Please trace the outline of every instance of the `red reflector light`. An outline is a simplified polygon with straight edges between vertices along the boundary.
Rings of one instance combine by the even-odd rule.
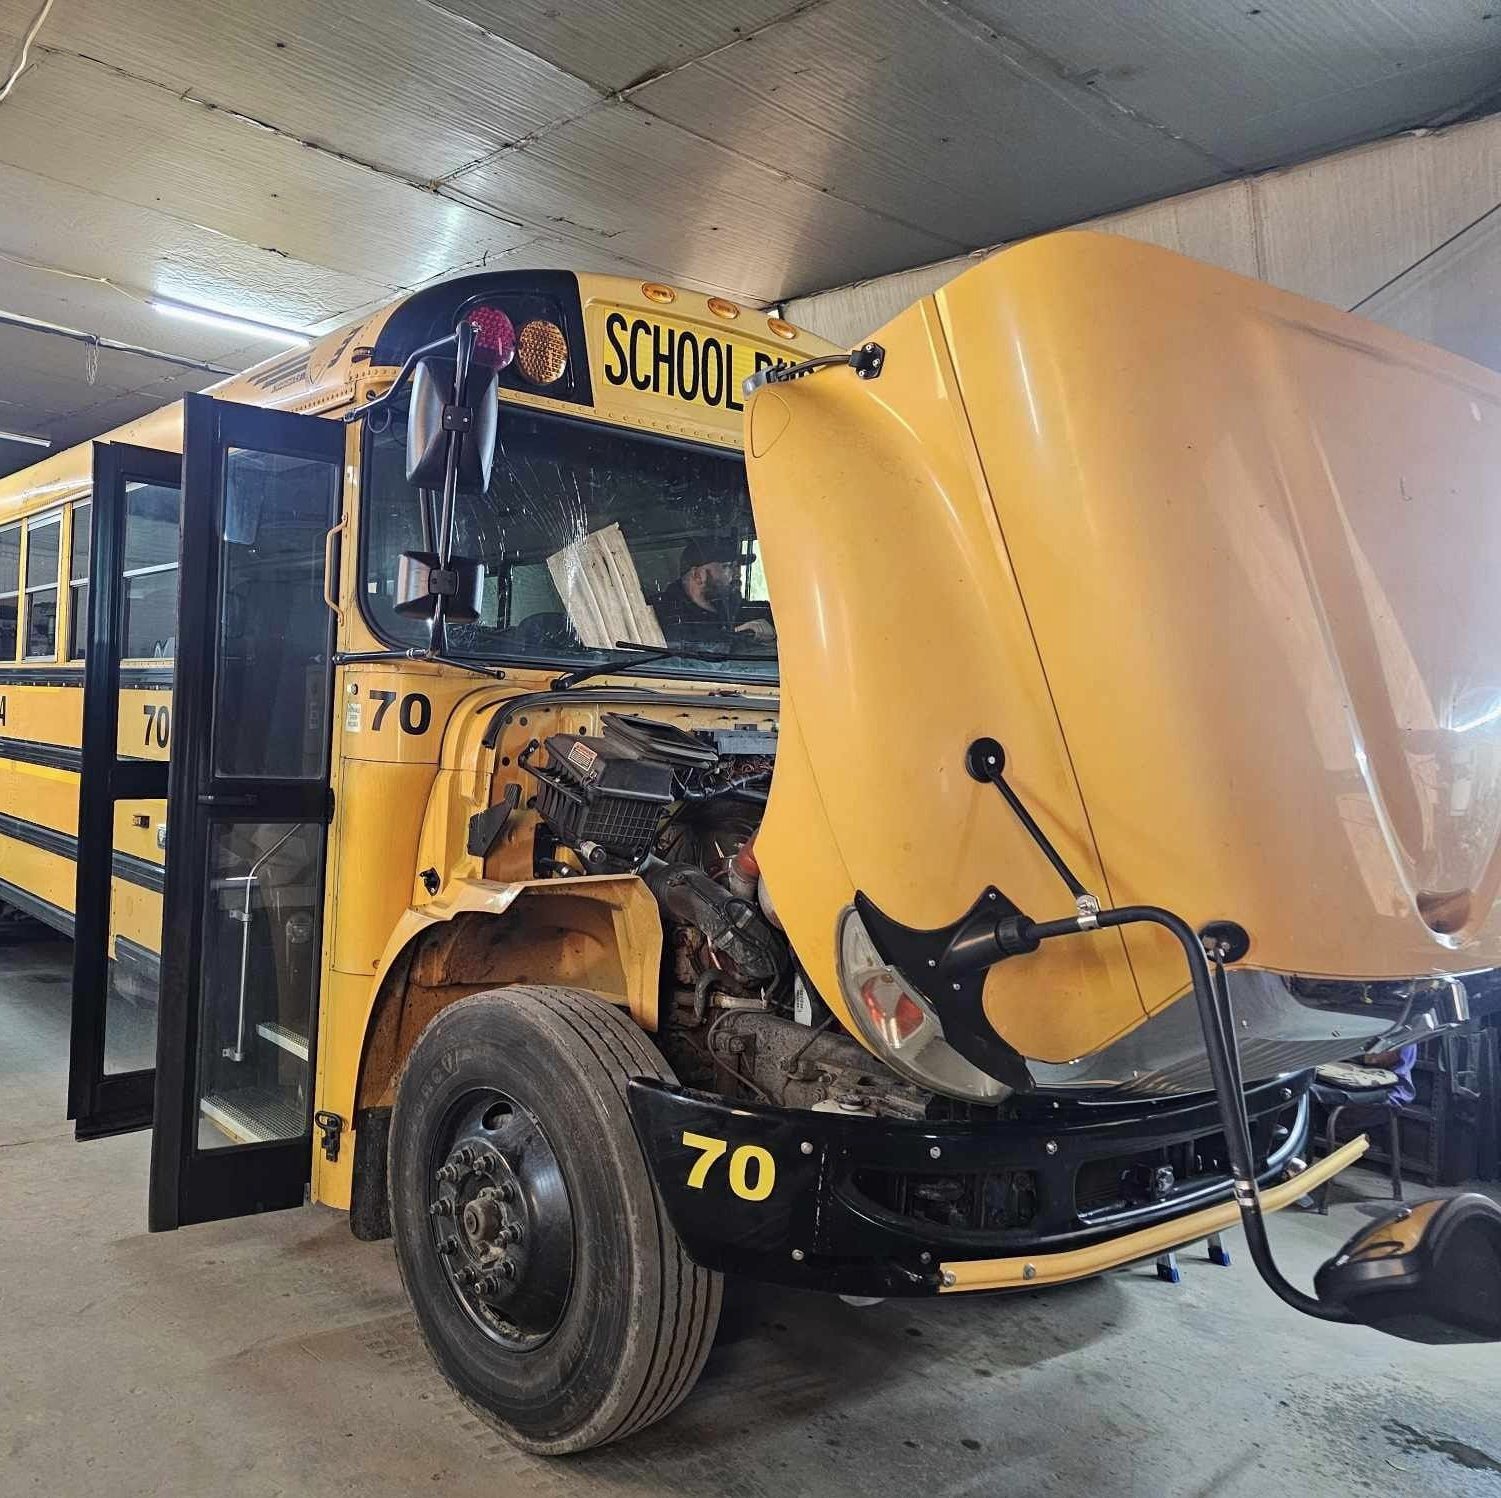
[[[477,336],[474,355],[476,362],[496,371],[504,369],[512,362],[516,351],[516,333],[510,317],[498,307],[477,307],[466,313],[466,321],[475,328]]]
[[[872,1021],[888,1042],[893,1045],[902,1043],[920,1028],[924,1020],[923,1011],[913,999],[885,975],[876,975],[866,980],[860,990],[861,998]]]
[[[917,1030],[923,1022],[923,1013],[914,1001],[904,993],[899,997],[893,1016],[893,1022],[898,1035],[904,1040]]]

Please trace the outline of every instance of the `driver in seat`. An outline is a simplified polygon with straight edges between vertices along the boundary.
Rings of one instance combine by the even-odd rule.
[[[681,553],[678,580],[662,590],[652,604],[668,643],[719,643],[728,647],[736,643],[736,637],[760,644],[772,644],[777,636],[769,612],[764,604],[745,604],[738,582],[740,546],[733,536],[708,536],[691,539]]]

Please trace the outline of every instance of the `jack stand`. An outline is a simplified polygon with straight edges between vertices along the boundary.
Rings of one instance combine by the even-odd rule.
[[[1222,1267],[1229,1267],[1231,1263],[1231,1257],[1229,1251],[1224,1247],[1220,1233],[1210,1235],[1207,1244],[1209,1262]]]
[[[1177,1260],[1176,1252],[1171,1251],[1157,1257],[1155,1264],[1156,1272],[1158,1278],[1169,1283],[1176,1284],[1180,1282],[1182,1277]]]

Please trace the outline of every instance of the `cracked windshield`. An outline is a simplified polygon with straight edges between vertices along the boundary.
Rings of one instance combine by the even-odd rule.
[[[457,500],[453,555],[479,559],[486,568],[481,618],[448,626],[449,651],[457,656],[578,666],[623,658],[617,642],[656,648],[676,646],[698,658],[670,657],[659,664],[669,671],[775,679],[775,631],[757,551],[743,460],[738,452],[691,447],[503,405],[492,479],[486,492],[461,491]],[[428,621],[395,612],[397,561],[402,551],[431,549],[424,535],[424,506],[435,515],[439,496],[427,491],[421,501],[405,479],[405,422],[399,414],[372,442],[367,503],[366,604],[372,623],[393,644],[426,646]],[[706,665],[703,655],[729,657]]]

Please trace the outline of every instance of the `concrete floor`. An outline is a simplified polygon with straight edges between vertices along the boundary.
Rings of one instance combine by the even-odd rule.
[[[428,1363],[404,1303],[389,1245],[356,1243],[339,1215],[317,1207],[150,1236],[144,1230],[149,1138],[142,1134],[77,1145],[63,1116],[70,946],[43,942],[0,948],[0,1498],[190,1494],[197,1498],[443,1493],[445,1498],[657,1494],[749,1498],[882,1493],[1184,1495],[1501,1493],[1501,1435],[1495,1350],[1410,1347],[1363,1330],[1325,1330],[1276,1303],[1239,1253],[1228,1271],[1192,1257],[1177,1288],[1138,1268],[1058,1292],[857,1309],[817,1296],[735,1286],[720,1340],[697,1391],[672,1419],[625,1446],[552,1463],[516,1453],[460,1405]],[[1289,1212],[1274,1227],[1286,1265],[1302,1278],[1365,1219],[1348,1194],[1325,1220]]]

